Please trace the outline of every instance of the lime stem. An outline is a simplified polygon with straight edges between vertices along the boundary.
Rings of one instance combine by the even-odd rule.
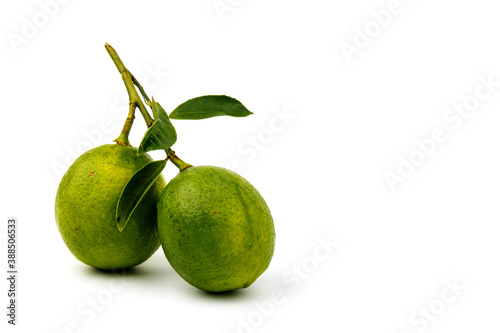
[[[171,148],[169,148],[165,150],[167,154],[167,158],[177,167],[178,167],[179,171],[181,172],[188,168],[192,166],[191,164],[185,162],[179,158]]]
[[[124,125],[122,131],[117,139],[113,140],[118,144],[124,146],[131,146],[131,145],[128,138],[130,131],[132,127],[135,116],[135,112],[136,104],[130,101],[129,106],[129,113],[127,117]]]
[[[154,121],[149,114],[137,92],[134,85],[138,88],[145,101],[148,106],[152,107],[151,101],[144,90],[142,86],[132,74],[124,65],[117,53],[107,42],[105,45],[107,51],[121,75],[126,87],[129,97],[130,102],[129,105],[129,113],[119,138],[115,140],[118,144],[130,146],[128,138],[135,116],[135,110],[138,106],[148,128],[152,126]],[[185,162],[179,158],[171,148],[165,149],[165,151],[169,160],[182,171],[192,166],[191,164]]]
[[[127,119],[126,123],[123,128],[129,131],[131,126],[127,126],[127,122],[130,122],[130,114],[134,112],[136,107],[138,107],[148,127],[152,125],[154,121],[149,114],[146,108],[134,87],[134,81],[138,83],[134,76],[128,70],[124,65],[117,53],[110,45],[106,43],[105,47],[107,51],[121,75],[127,90],[129,96],[130,104],[129,115]],[[128,142],[128,134],[126,131],[120,134],[120,137],[127,137]],[[141,94],[144,90],[140,86]],[[132,120],[133,123],[133,117]]]
[[[147,105],[151,107],[152,106],[151,101],[145,92],[142,86],[138,81],[132,74],[132,80],[134,84],[139,90],[145,101]]]

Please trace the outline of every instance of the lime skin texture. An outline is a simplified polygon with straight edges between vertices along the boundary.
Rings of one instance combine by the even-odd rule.
[[[58,228],[64,242],[73,255],[82,262],[90,266],[104,270],[114,270],[132,267],[146,261],[159,247],[159,239],[157,227],[157,204],[165,185],[164,176],[159,177],[140,203],[133,214],[122,232],[118,230],[116,219],[116,206],[121,193],[127,182],[136,171],[153,159],[147,154],[137,155],[137,149],[132,147],[126,147],[115,144],[107,144],[90,150],[80,156],[70,167],[62,178],[57,191],[55,206],[55,215]]]
[[[192,166],[177,174],[167,185],[158,203],[158,228],[163,251],[174,270],[185,280],[192,285],[202,290],[215,293],[248,287],[267,269],[273,256],[275,241],[275,232],[273,220],[269,208],[260,194],[249,182],[239,175],[227,169],[210,166]]]

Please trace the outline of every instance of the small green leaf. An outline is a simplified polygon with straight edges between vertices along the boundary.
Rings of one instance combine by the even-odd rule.
[[[159,161],[154,161],[147,164],[137,171],[129,180],[123,190],[118,201],[116,211],[116,220],[119,232],[122,232],[133,213],[147,192],[155,182],[160,175],[166,164],[167,160],[161,160]]]
[[[203,119],[218,116],[224,116],[224,115],[236,117],[244,117],[253,114],[242,103],[235,99],[224,95],[208,95],[191,99],[178,106],[177,108],[173,110],[169,116],[172,119]]]
[[[154,119],[153,125],[147,130],[139,146],[137,154],[139,155],[151,150],[164,150],[172,146],[176,142],[177,136],[175,129],[171,123],[167,114],[163,108],[153,99],[152,102],[152,108]]]

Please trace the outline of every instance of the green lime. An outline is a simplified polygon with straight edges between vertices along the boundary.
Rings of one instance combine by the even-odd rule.
[[[55,215],[59,231],[67,247],[77,259],[86,264],[101,269],[108,270],[126,268],[140,264],[149,258],[159,247],[159,240],[157,226],[157,203],[165,186],[163,177],[159,178],[149,191],[136,209],[124,230],[119,232],[116,221],[116,208],[118,200],[125,185],[135,172],[153,159],[147,154],[137,156],[137,148],[120,146],[116,144],[108,144],[89,150],[78,158],[70,167],[61,180],[57,192],[55,206]]]
[[[209,166],[196,166],[185,169],[170,181],[163,192],[158,205],[158,229],[163,250],[170,264],[182,278],[195,287],[210,292],[220,292],[249,287],[268,267],[273,255],[275,241],[275,232],[273,220],[267,204],[255,188],[241,176],[227,169]]]

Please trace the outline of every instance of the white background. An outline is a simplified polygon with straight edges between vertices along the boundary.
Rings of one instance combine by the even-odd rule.
[[[5,225],[10,215],[19,218],[19,266],[18,327],[6,325],[6,279],[1,284],[2,330],[25,332],[102,332],[115,331],[216,332],[493,332],[499,330],[500,292],[499,248],[500,152],[500,56],[498,6],[491,0],[459,1],[402,0],[394,5],[389,1],[307,1],[220,0],[228,7],[222,14],[215,9],[213,0],[175,1],[29,1],[5,2],[0,5],[1,175],[2,262],[6,262]],[[62,174],[77,153],[117,138],[127,112],[125,88],[103,45],[106,41],[115,47],[129,69],[168,112],[189,98],[207,94],[226,94],[242,101],[255,115],[241,119],[222,117],[199,121],[175,121],[179,140],[174,147],[179,156],[190,163],[233,167],[258,188],[272,210],[277,236],[275,255],[269,268],[249,289],[213,296],[191,287],[175,273],[159,250],[151,259],[122,277],[100,273],[78,262],[66,248],[57,231],[53,207],[56,190]],[[137,145],[146,128],[138,112],[130,142]],[[330,240],[341,245],[329,253],[319,245]],[[461,117],[452,107],[465,104],[468,108]],[[389,172],[398,179],[392,189],[386,178]],[[170,165],[164,173],[169,180],[177,171]],[[441,133],[439,142],[430,143],[434,132]],[[346,56],[347,43],[358,52]],[[419,166],[403,165],[402,158]],[[480,80],[494,81],[488,88]],[[88,304],[96,298],[95,310]],[[427,143],[421,149],[415,141]]]

